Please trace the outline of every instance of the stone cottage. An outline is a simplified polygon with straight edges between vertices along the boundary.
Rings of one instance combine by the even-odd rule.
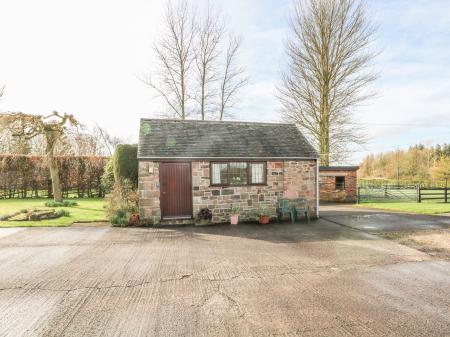
[[[323,166],[319,168],[320,174],[320,202],[338,202],[355,203],[357,200],[357,174],[358,166]]]
[[[208,208],[212,211],[214,223],[229,222],[231,207],[239,207],[240,220],[255,219],[257,212],[263,208],[274,215],[277,201],[281,198],[307,198],[312,214],[318,216],[318,155],[302,134],[295,126],[286,124],[181,120],[141,119],[138,153],[139,167],[139,197],[141,217],[155,224],[165,221],[175,222],[195,219],[200,209]]]

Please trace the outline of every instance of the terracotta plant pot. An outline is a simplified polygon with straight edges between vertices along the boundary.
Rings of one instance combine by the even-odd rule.
[[[140,219],[139,214],[135,213],[132,213],[129,220],[129,224],[132,226],[136,226],[139,225],[140,221]]]
[[[238,220],[239,216],[238,214],[232,214],[230,217],[230,221],[231,225],[236,225],[238,224]]]
[[[270,221],[270,217],[268,216],[260,216],[259,219],[259,223],[262,224],[268,224]]]

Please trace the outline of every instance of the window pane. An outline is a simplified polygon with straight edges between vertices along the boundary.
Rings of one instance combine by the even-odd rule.
[[[232,185],[246,185],[247,183],[247,163],[245,162],[230,162],[229,165],[229,175],[228,173],[229,180],[229,184]]]
[[[264,167],[264,163],[250,163],[251,171],[251,183],[254,184],[260,184],[264,183],[264,176],[265,172]]]
[[[345,177],[336,177],[335,180],[335,185],[336,189],[340,190],[344,190],[345,188]]]
[[[221,185],[227,184],[227,163],[213,163],[212,166],[211,182],[212,184]]]

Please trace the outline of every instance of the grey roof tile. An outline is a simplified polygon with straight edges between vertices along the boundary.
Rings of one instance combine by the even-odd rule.
[[[272,158],[284,158],[288,157],[303,158],[317,158],[317,154],[296,126],[288,124],[217,121],[179,120],[156,119],[141,119],[138,152],[138,158],[217,158],[221,157],[232,158],[253,158],[257,157]]]

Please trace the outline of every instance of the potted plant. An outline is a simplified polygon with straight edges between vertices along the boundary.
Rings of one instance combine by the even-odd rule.
[[[237,207],[231,207],[231,211],[230,220],[231,225],[236,225],[238,224],[239,214],[239,208]]]
[[[198,226],[202,226],[210,224],[212,219],[212,213],[210,209],[206,208],[201,208],[197,215],[197,220],[196,225]]]
[[[268,224],[270,221],[270,216],[266,208],[262,208],[259,212],[259,223],[262,224]]]
[[[132,212],[134,213],[131,213],[129,221],[129,225],[134,226],[138,226],[140,223],[140,217],[138,213]]]

